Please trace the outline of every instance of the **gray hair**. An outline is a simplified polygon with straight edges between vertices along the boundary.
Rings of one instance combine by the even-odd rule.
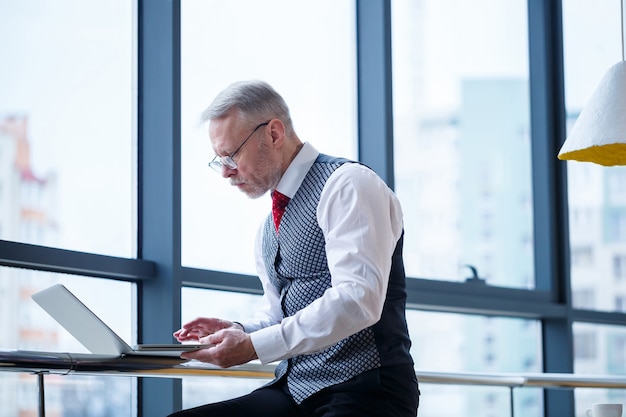
[[[210,105],[201,115],[201,121],[205,123],[211,120],[224,117],[233,109],[237,111],[242,122],[259,123],[275,118],[280,119],[285,126],[286,132],[289,136],[294,134],[293,126],[288,106],[282,97],[267,82],[256,80],[235,82],[219,93]]]

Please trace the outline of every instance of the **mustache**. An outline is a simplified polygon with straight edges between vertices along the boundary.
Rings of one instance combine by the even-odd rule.
[[[239,178],[230,178],[230,185],[233,186],[237,186],[242,184],[246,182],[245,181]]]

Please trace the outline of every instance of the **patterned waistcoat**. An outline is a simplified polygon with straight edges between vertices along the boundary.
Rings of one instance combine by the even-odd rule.
[[[328,178],[339,166],[350,161],[320,154],[304,179],[302,184],[289,204],[280,224],[280,235],[276,232],[270,213],[264,226],[263,247],[264,262],[270,279],[280,295],[283,316],[288,318],[321,296],[332,285],[324,245],[324,237],[316,218],[316,210],[322,190]],[[409,351],[410,345],[405,316],[406,293],[401,238],[398,243],[393,255],[389,284],[381,318],[378,323],[351,336],[320,352],[294,357],[279,364],[276,369],[276,380],[286,376],[288,389],[297,404],[326,387],[344,382],[365,371],[384,366],[413,363]]]

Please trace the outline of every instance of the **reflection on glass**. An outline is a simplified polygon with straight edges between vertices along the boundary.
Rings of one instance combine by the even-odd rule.
[[[0,54],[3,58],[0,67],[0,239],[127,257],[133,256],[132,164],[133,134],[133,62],[132,2],[119,0],[94,2],[27,0],[15,2],[0,2],[0,40]]]
[[[494,373],[501,372],[523,373],[541,372],[541,327],[538,321],[528,320],[427,312],[408,310],[407,315],[410,335],[413,343],[411,351],[416,369],[425,371]],[[474,415],[510,415],[509,391],[493,387],[483,387],[469,390],[467,386],[460,387],[429,384],[424,384],[419,388],[429,405],[424,407],[420,406],[419,417]],[[525,389],[515,392],[515,415],[535,417],[543,416],[541,390]]]
[[[42,272],[16,268],[0,267],[0,335],[0,349],[54,352],[88,353],[86,349],[31,299],[31,294],[58,282],[62,283],[77,296],[97,315],[119,335],[131,345],[135,340],[134,323],[134,284],[124,282]],[[110,416],[136,416],[136,378],[49,375],[45,377],[46,385],[46,410],[48,415],[105,417]],[[0,372],[0,416],[35,415],[37,408],[37,382],[35,376]]]
[[[295,129],[300,138],[313,144],[320,152],[356,159],[355,24],[353,0],[294,1],[290,0],[270,0],[261,2],[254,0],[187,0],[181,3],[181,45],[182,203],[182,261],[184,265],[225,271],[254,274],[253,245],[256,230],[271,208],[268,196],[251,201],[206,165],[214,156],[205,127],[198,124],[199,116],[219,91],[236,80],[261,79],[270,83],[285,99],[290,108]],[[277,26],[266,22],[281,22]]]
[[[626,312],[626,167],[606,167],[590,163],[567,162],[572,300],[574,308]],[[589,2],[582,0],[564,0],[563,7],[565,77],[565,91],[568,129],[572,126],[606,70],[621,59],[620,1]]]
[[[181,312],[182,322],[184,323],[198,317],[216,317],[229,320],[242,321],[254,315],[260,305],[261,296],[248,294],[191,288],[183,288],[181,294],[182,308]],[[212,378],[183,378],[183,408],[189,408],[200,405],[225,400],[246,394],[268,382],[268,380],[260,379],[228,378],[210,377]]]
[[[485,0],[470,2],[459,0],[392,0],[394,140],[396,188],[403,205],[405,216],[405,264],[408,276],[444,280],[463,280],[469,275],[464,265],[472,265],[489,284],[520,288],[534,288],[531,169],[529,127],[528,45],[526,0],[502,1]]]
[[[598,325],[583,323],[574,323],[573,327],[574,347],[574,372],[581,374],[606,375],[618,375],[622,376],[626,374],[626,329],[618,326]],[[577,415],[583,416],[585,411],[591,404],[608,402],[615,403],[626,403],[626,389],[602,389],[596,388],[590,389],[576,388],[575,393],[575,400]]]

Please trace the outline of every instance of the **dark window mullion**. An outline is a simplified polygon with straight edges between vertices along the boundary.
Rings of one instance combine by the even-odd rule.
[[[564,77],[563,58],[562,9],[560,0],[528,0],[530,65],[531,131],[533,170],[534,214],[534,243],[536,288],[551,293],[553,302],[565,307],[565,317],[544,319],[542,323],[543,372],[573,372],[574,356],[568,252],[569,248],[567,210],[566,165],[555,158],[565,134]],[[544,394],[545,417],[575,414],[574,393],[570,390],[546,390]]]
[[[127,281],[139,281],[153,278],[155,274],[155,262],[138,259],[130,259],[55,248],[9,241],[0,240],[0,266],[25,268],[42,271],[71,274]]]
[[[138,14],[138,189],[139,258],[155,261],[157,267],[155,278],[141,283],[138,288],[138,343],[173,343],[172,332],[180,327],[181,315],[180,289],[182,280],[180,216],[181,210],[181,197],[180,166],[181,162],[180,125],[180,0],[139,0]],[[147,416],[166,415],[182,408],[182,384],[180,379],[140,378],[138,417]]]

